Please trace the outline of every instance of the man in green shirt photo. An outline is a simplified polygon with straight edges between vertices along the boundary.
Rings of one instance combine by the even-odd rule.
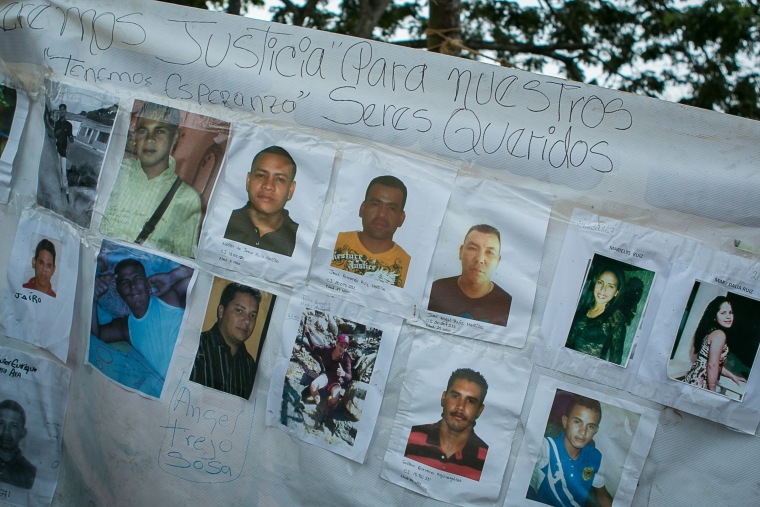
[[[161,250],[187,257],[193,257],[193,248],[198,239],[201,216],[201,202],[197,192],[176,175],[176,162],[171,153],[179,138],[179,111],[174,108],[146,102],[137,114],[134,133],[136,158],[124,158],[101,223],[100,229],[103,234],[140,244],[144,243]]]

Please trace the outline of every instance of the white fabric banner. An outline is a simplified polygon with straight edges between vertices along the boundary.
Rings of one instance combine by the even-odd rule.
[[[17,258],[16,246],[31,241],[39,226],[55,238],[73,234],[83,261],[64,287],[58,266],[52,288],[60,294],[73,290],[70,325],[43,330],[36,338],[71,332],[68,349],[47,350],[8,335],[4,319],[0,344],[36,357],[59,356],[73,374],[55,505],[217,503],[301,506],[323,500],[332,504],[432,505],[438,501],[381,479],[382,456],[407,436],[393,433],[399,400],[412,396],[404,391],[405,361],[413,345],[401,338],[395,357],[378,355],[353,447],[362,454],[346,459],[339,441],[327,442],[334,428],[329,420],[318,430],[321,446],[266,425],[264,407],[280,416],[278,404],[265,404],[271,388],[283,402],[285,371],[274,363],[292,364],[298,321],[287,306],[299,303],[302,284],[350,309],[340,323],[382,330],[385,339],[401,329],[455,345],[450,349],[476,362],[514,352],[530,370],[532,358],[554,370],[535,366],[525,379],[528,393],[526,406],[509,407],[499,424],[516,426],[494,445],[485,419],[500,398],[494,385],[477,434],[487,434],[489,446],[500,445],[507,469],[495,473],[490,450],[481,487],[487,482],[492,503],[503,503],[539,374],[558,376],[571,392],[577,387],[604,392],[601,403],[639,413],[637,396],[679,407],[666,409],[652,446],[652,458],[636,464],[639,482],[635,493],[623,478],[614,496],[633,505],[741,505],[754,499],[754,458],[760,452],[760,438],[732,433],[692,413],[750,433],[756,432],[757,254],[760,252],[760,123],[584,84],[366,40],[145,0],[106,0],[2,2],[0,64],[4,85],[17,90],[17,110],[27,98],[26,120],[13,119],[12,132],[20,134],[13,162],[0,156],[0,267],[9,274],[0,278],[0,292],[32,278],[30,246]],[[181,251],[147,239],[144,247],[132,249],[150,256],[154,247],[169,253],[165,273],[181,264],[196,272],[175,350],[164,353],[165,379],[150,375],[149,364],[137,375],[128,366],[140,364],[134,350],[90,341],[93,290],[102,238],[122,235],[101,230],[112,195],[138,193],[123,182],[115,193],[122,165],[145,169],[136,162],[139,112],[146,101],[180,110],[177,143],[163,143],[177,173],[199,195],[191,220],[179,219],[161,237],[183,239]],[[443,216],[459,190],[472,191],[473,211],[488,201],[503,221],[502,260],[492,276],[496,284],[514,298],[509,324],[495,333],[438,334],[402,324],[401,316],[421,324],[432,283],[462,273],[458,250],[464,241],[464,225]],[[277,297],[249,401],[189,382],[214,275],[266,290]],[[298,225],[293,256],[262,252],[232,239],[234,257],[221,252],[227,222],[252,198],[246,190],[253,155],[270,144],[282,144],[298,165],[294,191],[284,208]],[[404,288],[332,266],[339,232],[363,232],[367,186],[374,176],[394,175],[408,187],[403,219],[396,213],[393,240],[410,257]],[[594,343],[574,338],[566,347],[583,288],[617,266],[642,290],[622,346],[597,352]],[[735,317],[729,331],[709,330],[711,344],[727,336],[726,371],[717,394],[682,382],[694,365],[689,350],[701,318],[714,298],[728,296]],[[105,151],[97,183],[91,178],[97,171],[66,165],[67,173],[52,171],[40,158],[54,150],[47,120],[61,106],[48,81],[73,96],[94,92],[92,105],[67,104],[67,118],[81,135],[66,146]],[[66,191],[53,184],[51,192],[62,208],[40,209],[38,186],[44,175],[67,179],[72,206],[66,206]],[[362,236],[377,255],[392,223],[385,217]],[[600,218],[591,228],[573,223],[576,208]],[[127,383],[117,383],[94,371],[108,362]],[[114,116],[113,130],[101,128],[106,121],[84,122],[97,111]],[[38,225],[18,227],[27,210],[44,217]],[[425,399],[436,405],[443,389],[437,380]],[[608,223],[620,224],[620,236],[591,229]],[[392,184],[370,202],[388,207]],[[735,466],[723,473],[713,465],[729,454]],[[699,485],[674,472],[686,462]],[[145,223],[124,207],[116,218]],[[406,429],[434,422],[435,415],[407,423]],[[199,249],[194,246],[194,223],[203,227]],[[357,403],[363,398],[349,388],[340,396]],[[311,382],[286,401],[295,407]],[[93,221],[74,217],[91,211]]]

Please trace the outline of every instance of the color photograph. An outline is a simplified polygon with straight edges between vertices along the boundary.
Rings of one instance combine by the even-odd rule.
[[[204,224],[196,258],[205,262],[241,273],[288,286],[297,285],[306,279],[311,261],[311,254],[331,177],[336,148],[333,143],[286,129],[248,124],[236,124]]]
[[[500,493],[514,434],[517,427],[530,375],[530,366],[506,347],[490,347],[487,354],[483,353],[482,343],[450,334],[441,334],[420,327],[403,339],[412,340],[391,434],[386,451],[381,476],[385,480],[424,496],[461,506],[495,505]]]
[[[535,391],[519,453],[513,471],[504,505],[570,507],[626,507],[632,504],[642,469],[649,453],[660,415],[660,409],[640,404],[621,392],[617,394],[603,393],[541,375]]]
[[[215,277],[213,283],[195,361],[189,379],[201,385],[246,399],[250,398],[258,366],[260,354],[267,334],[274,302],[276,296],[261,290],[235,282]]]
[[[379,329],[313,309],[307,309],[301,319],[300,332],[292,353],[283,390],[280,422],[287,426],[302,426],[305,431],[334,445],[353,447],[367,393],[366,386],[371,380],[383,333]]]
[[[626,368],[640,321],[646,307],[648,296],[655,277],[655,273],[596,253],[589,265],[565,346],[570,349],[625,367]]]
[[[668,366],[668,377],[702,389],[714,392],[739,401],[744,397],[747,381],[754,363],[760,341],[760,301],[729,291],[725,287],[697,280],[694,284],[676,336]]]
[[[229,134],[229,123],[159,104],[135,100],[123,158],[100,224],[100,231],[105,235],[187,257],[193,257],[208,202],[226,150]]]
[[[81,227],[89,228],[105,155],[110,141],[118,110],[118,98],[102,93],[49,81],[44,114],[45,135],[43,139],[37,190],[37,203],[65,217]]]
[[[551,407],[538,459],[535,465],[527,495],[528,499],[556,507],[573,507],[577,505],[596,505],[603,507],[611,507],[623,470],[623,466],[641,415],[578,394],[558,389]],[[601,439],[595,440],[596,434],[606,431],[606,442],[614,442],[614,447],[607,455]]]
[[[183,320],[187,298],[187,292],[194,273],[193,269],[157,255],[104,240],[98,256],[93,297],[88,363],[119,384],[155,398],[160,397]]]
[[[551,195],[533,190],[486,182],[468,177],[458,177],[446,210],[428,276],[421,314],[426,325],[431,329],[496,343],[522,347],[526,342],[535,296],[551,202]]]
[[[383,399],[386,383],[402,322],[400,318],[391,316],[335,298],[307,291],[300,291],[290,298],[282,328],[281,344],[271,375],[266,411],[266,425],[275,427],[299,440],[360,463],[364,462]]]

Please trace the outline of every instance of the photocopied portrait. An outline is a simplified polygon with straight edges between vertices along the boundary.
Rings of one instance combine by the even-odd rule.
[[[296,178],[297,164],[288,151],[280,146],[273,145],[263,149],[256,154],[251,163],[251,170],[246,176],[246,189],[249,198],[246,205],[232,212],[225,231],[224,237],[247,245],[290,257],[295,247],[298,224],[291,219],[285,205],[292,198],[296,188]]]
[[[589,265],[565,346],[570,349],[626,367],[638,325],[643,314],[651,287],[656,273],[595,253]]]
[[[57,484],[64,419],[66,410],[70,371],[56,362],[28,355],[10,348],[0,347],[0,498],[4,504],[21,506],[50,504]]]
[[[24,457],[19,445],[21,441],[27,435],[26,420],[26,413],[24,409],[17,401],[10,399],[0,401],[0,452],[0,482],[24,489],[31,489],[35,479],[37,469],[29,460]]]
[[[193,257],[205,211],[227,146],[229,123],[151,102],[135,101],[123,158],[100,224],[100,230],[104,235],[187,257]]]
[[[292,286],[306,278],[311,260],[311,251],[324,205],[335,156],[335,147],[332,143],[280,128],[235,124],[235,130],[212,202],[199,247],[198,259],[221,267],[272,281],[287,286]]]
[[[230,394],[246,399],[250,398],[258,366],[258,358],[267,333],[275,296],[271,294],[243,284],[215,277],[198,349],[190,376],[190,381]]]
[[[492,350],[486,357],[478,350],[474,350],[472,339],[434,333],[424,329],[416,329],[411,336],[404,336],[404,340],[412,340],[396,415],[381,474],[383,479],[426,496],[458,505],[482,505],[498,498],[514,432],[517,425],[530,374],[525,362],[506,350]]]
[[[372,179],[367,186],[364,199],[358,209],[363,229],[356,231],[339,232],[336,241],[331,266],[360,275],[365,275],[380,282],[387,283],[403,289],[411,259],[410,255],[399,245],[392,240],[396,230],[403,225],[406,215],[404,211],[408,193],[406,185],[398,178],[391,175],[382,175]]]
[[[64,226],[48,213],[28,209],[23,211],[18,223],[7,272],[7,287],[0,310],[0,331],[8,336],[31,343],[49,351],[61,360],[66,360],[69,347],[69,335],[72,324],[79,256],[79,239],[70,227]]]
[[[475,434],[474,426],[485,408],[485,399],[488,389],[488,383],[481,373],[469,368],[459,368],[453,371],[441,396],[442,415],[440,420],[434,423],[412,426],[404,456],[434,468],[477,481],[480,479],[488,450],[488,444]]]
[[[525,343],[534,301],[541,256],[535,253],[542,252],[552,198],[549,194],[465,177],[458,177],[447,208],[428,277],[421,317],[429,328],[436,330],[493,342],[521,346]]]
[[[275,426],[306,442],[326,449],[359,462],[363,462],[379,409],[391,360],[400,328],[401,319],[380,314],[375,311],[322,295],[299,293],[291,298],[287,318],[283,325],[282,346],[273,372],[267,404],[267,425]]]
[[[754,363],[760,341],[760,301],[729,290],[724,286],[696,280],[689,297],[668,363],[668,377],[696,387],[720,394],[732,399],[741,401],[745,395],[747,381]]]
[[[112,135],[118,111],[118,98],[99,91],[76,87],[48,80],[46,87],[44,119],[45,134],[41,140],[42,147],[37,188],[37,203],[87,229],[90,225],[104,160]]]
[[[422,299],[424,283],[447,202],[453,187],[455,173],[449,168],[432,164],[427,161],[351,146],[342,152],[330,213],[310,273],[314,287],[318,290],[398,315],[410,314]]]
[[[587,505],[606,507],[631,504],[640,472],[646,459],[657,424],[658,411],[542,376],[538,386],[506,499],[507,505],[548,505],[556,507],[572,507]]]
[[[670,297],[665,290],[675,262],[681,258],[688,261],[694,254],[693,242],[682,237],[623,222],[617,219],[600,216],[582,209],[575,209],[568,224],[547,301],[542,324],[542,339],[537,342],[533,357],[536,364],[623,390],[633,389],[642,368],[647,367],[644,351],[662,334],[653,325],[661,304]]]
[[[160,396],[184,316],[188,290],[194,273],[193,269],[148,252],[104,240],[98,255],[94,288],[88,363],[119,384],[154,397]]]
[[[658,340],[651,341],[643,353],[637,381],[632,390],[635,394],[746,433],[754,433],[760,423],[760,397],[755,396],[760,378],[753,371],[758,349],[760,322],[760,283],[751,276],[760,271],[760,262],[699,245],[688,259],[674,265],[667,282],[653,325]]]

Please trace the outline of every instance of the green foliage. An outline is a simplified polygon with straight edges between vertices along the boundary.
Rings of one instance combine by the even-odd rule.
[[[648,96],[674,98],[685,104],[760,119],[760,3],[756,0],[708,0],[703,3],[681,0],[544,0],[528,5],[515,0],[461,0],[461,57],[482,59],[537,72],[557,71],[572,80],[594,83]],[[275,0],[272,20],[379,40],[424,49],[426,30],[432,29],[427,18],[427,0],[341,0],[337,12],[330,11],[327,0],[302,0],[298,5],[292,0]],[[178,1],[174,3],[199,6],[199,0]],[[214,2],[215,8],[222,9],[226,4]],[[430,0],[444,2],[456,0]],[[252,0],[242,0],[244,5]]]

